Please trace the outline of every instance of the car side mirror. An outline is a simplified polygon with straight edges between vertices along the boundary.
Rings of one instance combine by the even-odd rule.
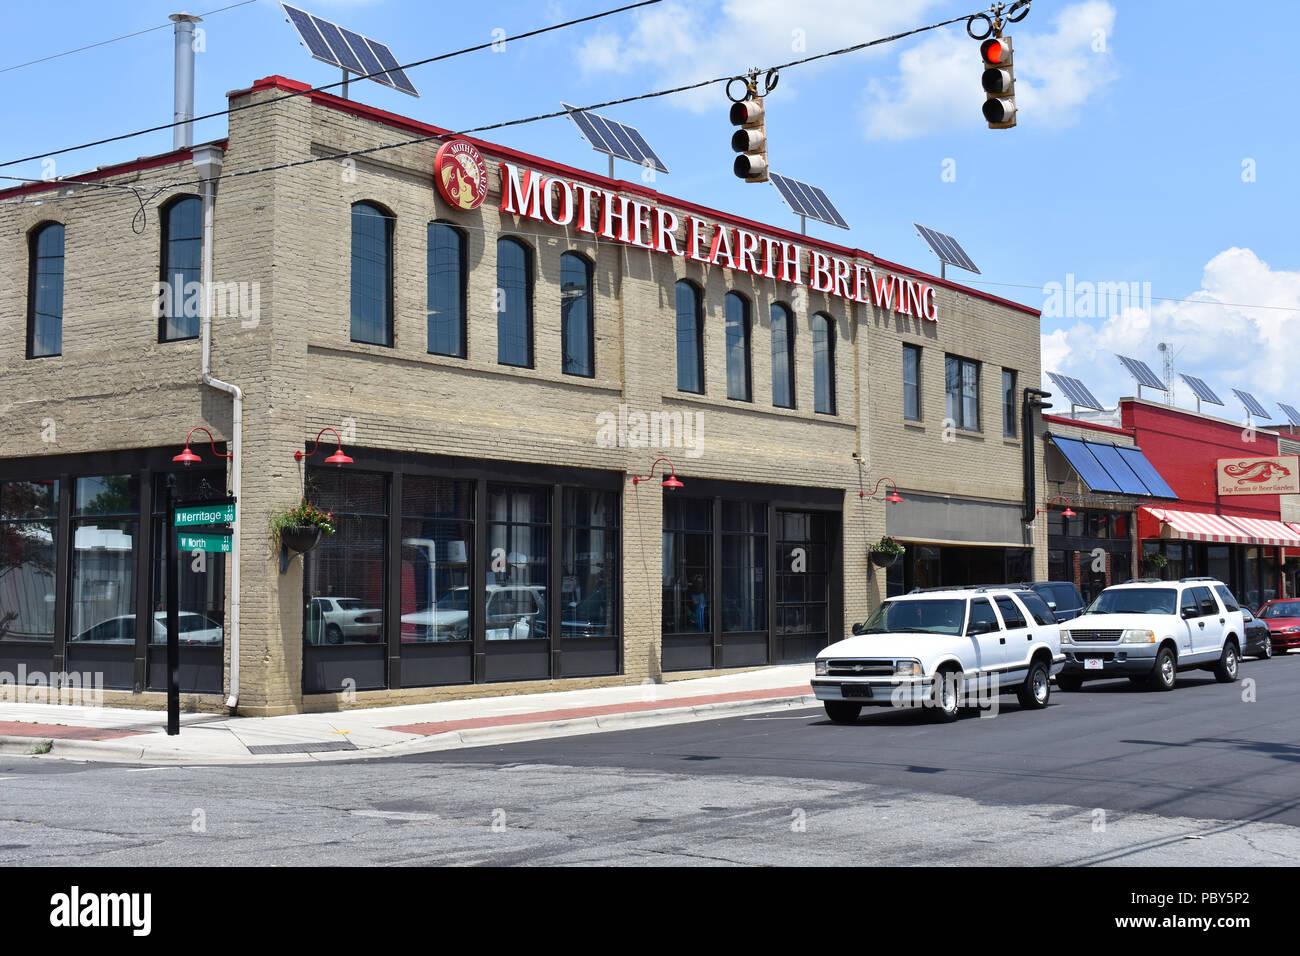
[[[858,636],[862,634],[864,627],[865,622],[857,622],[852,625],[852,635]]]

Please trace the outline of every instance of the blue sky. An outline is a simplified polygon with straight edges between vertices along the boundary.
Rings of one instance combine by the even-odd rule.
[[[1292,108],[1300,71],[1294,52],[1294,9],[1280,0],[1261,0],[1219,32],[1212,28],[1225,8],[1198,0],[1034,0],[1028,17],[1013,27],[1020,125],[1009,131],[989,131],[982,122],[978,44],[958,25],[786,72],[767,103],[772,169],[823,186],[853,227],[849,233],[812,222],[809,233],[935,272],[935,261],[911,226],[913,220],[958,236],[984,273],[978,277],[952,270],[949,277],[1040,308],[1052,306],[1051,283],[1124,283],[1132,298],[1123,314],[1102,314],[1124,300],[1074,301],[1043,315],[1044,368],[1078,374],[1108,403],[1135,390],[1112,353],[1133,353],[1158,368],[1157,341],[1172,342],[1179,370],[1203,376],[1225,397],[1233,385],[1253,390],[1277,416],[1275,400],[1300,404],[1291,351],[1300,315],[1300,245],[1295,240],[1300,142]],[[453,130],[556,109],[559,100],[582,105],[780,62],[977,11],[983,0],[752,0],[746,3],[668,0],[653,7],[412,70],[418,101],[367,81],[353,87],[353,98]],[[167,22],[179,3],[50,2],[8,5],[0,35],[0,83],[5,84],[0,161],[171,120],[171,27],[16,70],[4,67]],[[654,188],[776,225],[798,226],[772,186],[745,184],[732,177],[727,102],[720,87],[611,108],[609,115],[638,126],[671,168]],[[389,44],[404,63],[615,6],[616,0],[448,5],[403,0],[303,1],[303,7]],[[259,1],[210,16],[197,66],[197,112],[224,109],[226,92],[275,72],[319,86],[339,76],[307,55],[276,2]],[[567,119],[554,119],[489,134],[491,140],[594,171],[606,168]],[[169,131],[58,157],[55,172],[62,176],[170,148]],[[200,123],[198,141],[224,135],[224,119]],[[7,175],[41,176],[35,162],[1,169]],[[211,0],[189,7],[201,14],[230,0]],[[634,179],[641,170],[621,163],[617,174]],[[1226,415],[1240,419],[1242,409],[1230,397]],[[1188,389],[1179,387],[1178,404],[1193,405]]]

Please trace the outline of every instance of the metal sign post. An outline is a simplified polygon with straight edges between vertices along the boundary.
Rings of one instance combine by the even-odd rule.
[[[167,477],[168,498],[166,540],[167,605],[166,610],[167,642],[167,735],[179,735],[179,576],[177,542],[176,538],[175,475],[170,473]]]

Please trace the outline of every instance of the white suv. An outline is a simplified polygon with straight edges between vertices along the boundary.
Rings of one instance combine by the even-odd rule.
[[[1167,691],[1174,687],[1178,670],[1211,669],[1221,683],[1237,680],[1244,624],[1242,611],[1228,588],[1217,578],[1195,577],[1176,581],[1140,579],[1104,589],[1085,612],[1061,628],[1061,642],[1067,663],[1056,681],[1061,690],[1076,691],[1085,679],[1127,676],[1132,683]]]
[[[854,636],[823,649],[816,657],[812,688],[833,722],[855,722],[864,706],[928,707],[939,720],[955,720],[972,686],[990,689],[993,695],[1015,691],[1022,706],[1031,710],[1046,707],[1050,693],[1050,676],[1060,670],[1063,661],[1055,618],[1037,593],[1024,588],[984,587],[920,591],[886,600],[865,623],[853,626]]]

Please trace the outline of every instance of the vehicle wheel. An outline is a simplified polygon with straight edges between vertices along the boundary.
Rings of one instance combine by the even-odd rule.
[[[1225,683],[1234,682],[1237,678],[1239,670],[1239,660],[1237,647],[1234,641],[1230,640],[1225,643],[1222,655],[1213,671],[1218,682]]]
[[[1264,642],[1263,651],[1261,658],[1266,660],[1271,658],[1273,655],[1273,650],[1271,640]]]
[[[1172,690],[1176,682],[1177,672],[1176,657],[1173,650],[1168,647],[1163,647],[1158,653],[1155,665],[1148,679],[1148,685],[1152,690],[1163,691]]]
[[[830,720],[835,723],[840,724],[854,723],[860,714],[863,705],[840,701],[824,701],[825,709]]]
[[[1047,706],[1050,696],[1050,673],[1048,667],[1041,659],[1031,664],[1026,680],[1017,691],[1018,700],[1021,706],[1026,709],[1041,709]]]
[[[960,701],[962,697],[962,678],[960,673],[954,670],[940,671],[936,676],[930,703],[935,719],[941,722],[953,722],[960,716]]]
[[[327,644],[338,645],[343,642],[343,635],[340,627],[332,624],[327,626],[325,635]]]
[[[1058,688],[1063,691],[1070,692],[1078,691],[1081,688],[1083,681],[1081,676],[1061,673],[1057,675],[1056,680]]]

